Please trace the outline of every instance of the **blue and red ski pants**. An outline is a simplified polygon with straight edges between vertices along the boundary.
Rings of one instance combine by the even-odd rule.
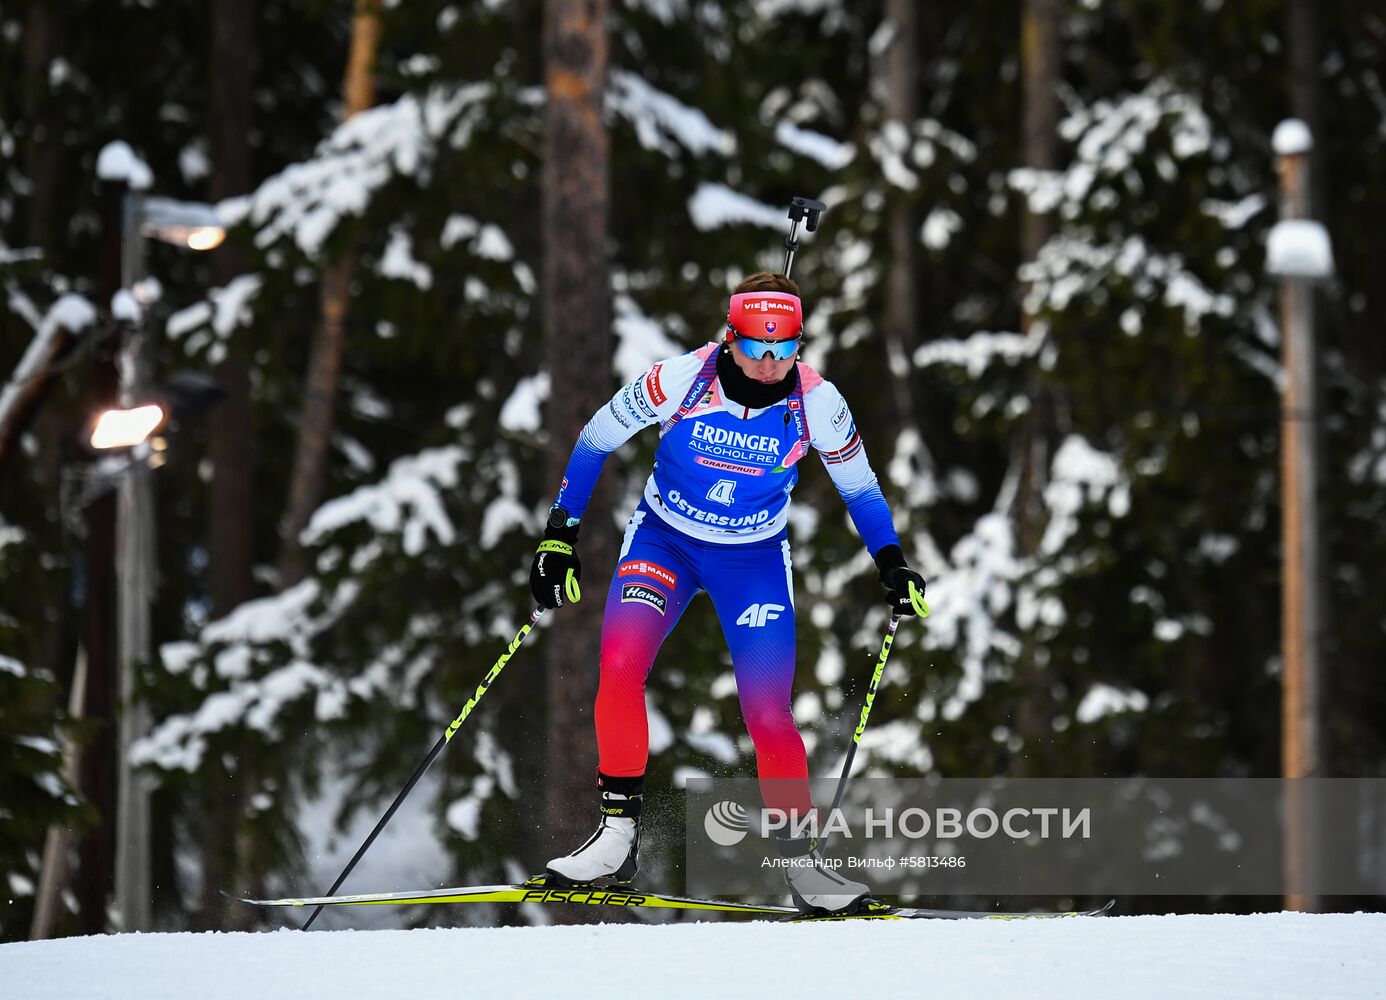
[[[692,538],[664,523],[643,500],[628,524],[604,613],[599,686],[595,712],[600,772],[614,777],[644,775],[650,749],[644,686],[659,649],[698,590],[709,593],[730,650],[743,717],[755,749],[758,775],[766,807],[805,815],[811,810],[805,747],[790,710],[795,663],[795,629],[791,559],[787,531],[769,540],[740,544],[716,544]]]

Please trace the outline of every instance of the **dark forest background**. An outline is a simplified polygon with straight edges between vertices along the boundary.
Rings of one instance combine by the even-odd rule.
[[[907,775],[1270,777],[1281,775],[1280,284],[1265,272],[1266,237],[1279,215],[1273,131],[1294,116],[1313,130],[1313,211],[1331,234],[1336,270],[1317,297],[1323,608],[1322,776],[1386,776],[1386,272],[1377,236],[1386,226],[1386,15],[1369,0],[1048,0],[911,3],[906,0],[658,0],[348,4],[345,0],[18,0],[0,14],[0,367],[17,402],[0,440],[0,935],[28,937],[41,893],[62,890],[42,934],[112,927],[115,779],[123,752],[151,778],[152,927],[249,927],[217,891],[311,894],[308,815],[378,816],[529,613],[528,562],[568,451],[585,416],[649,363],[718,337],[729,289],[746,272],[780,267],[790,197],[821,197],[830,210],[795,262],[808,313],[806,358],[847,394],[911,559],[928,578],[932,617],[903,624],[860,752],[869,770]],[[649,433],[612,457],[583,539],[589,601],[546,619],[436,767],[426,793],[450,868],[436,883],[497,882],[534,869],[588,827],[595,638],[605,577],[656,443]],[[151,733],[130,749],[115,745],[119,699],[109,625],[114,598],[114,480],[80,442],[94,410],[112,402],[126,321],[114,314],[122,180],[97,170],[116,142],[149,168],[149,194],[217,203],[232,225],[222,247],[200,255],[149,240],[144,302],[157,385],[192,371],[216,378],[225,399],[170,426],[153,483],[158,536],[151,653],[135,680]],[[795,706],[816,776],[836,773],[887,619],[874,570],[825,474],[807,468],[795,504],[800,660]],[[706,603],[695,603],[650,679],[663,850],[647,871],[664,888],[679,889],[676,777],[748,773],[752,765],[720,632]],[[1123,909],[1248,909],[1278,900],[1149,898]],[[54,349],[35,375],[10,376],[45,336]],[[376,888],[369,856],[348,888]]]

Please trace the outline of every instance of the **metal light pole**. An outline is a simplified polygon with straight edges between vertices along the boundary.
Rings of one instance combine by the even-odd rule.
[[[150,779],[130,764],[130,748],[150,731],[148,707],[136,695],[137,669],[151,659],[151,605],[156,585],[156,522],[152,472],[160,463],[149,440],[131,445],[131,462],[120,482],[116,520],[118,659],[120,711],[115,880],[116,902],[122,931],[150,930],[151,916]],[[122,222],[121,256],[122,288],[136,298],[136,315],[126,328],[119,357],[120,405],[130,411],[144,401],[153,378],[154,351],[137,285],[145,278],[145,238],[155,238],[196,250],[212,249],[225,237],[211,207],[146,197],[142,190],[127,192]]]
[[[149,930],[151,909],[149,779],[130,765],[129,748],[150,730],[147,706],[135,696],[136,670],[150,655],[150,606],[154,583],[154,497],[148,464],[136,460],[122,478],[117,501],[117,599],[120,724],[119,732],[120,760],[118,775],[115,890],[121,929],[126,931]],[[150,379],[152,363],[142,306],[136,319],[127,326],[118,360],[121,406],[135,407]],[[144,194],[133,190],[127,193],[122,222],[122,288],[131,293],[144,276],[145,241],[139,230]],[[143,442],[134,448],[149,449]]]

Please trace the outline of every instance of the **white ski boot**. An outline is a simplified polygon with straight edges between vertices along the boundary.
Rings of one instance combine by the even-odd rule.
[[[551,860],[546,867],[546,873],[557,881],[569,885],[623,885],[632,883],[638,871],[639,824],[643,791],[643,776],[614,778],[598,774],[598,785],[601,790],[601,821],[595,833],[581,846],[570,854]]]
[[[867,899],[870,890],[867,885],[845,879],[826,864],[815,839],[781,839],[778,844],[781,856],[789,865],[784,875],[796,906],[806,913],[820,912],[835,913],[854,912]]]

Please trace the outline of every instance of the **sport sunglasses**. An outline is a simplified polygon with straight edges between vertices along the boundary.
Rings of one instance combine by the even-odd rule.
[[[768,358],[778,361],[788,360],[795,355],[801,344],[801,336],[784,340],[765,340],[753,339],[738,335],[733,342],[744,356],[756,361],[763,360]]]

